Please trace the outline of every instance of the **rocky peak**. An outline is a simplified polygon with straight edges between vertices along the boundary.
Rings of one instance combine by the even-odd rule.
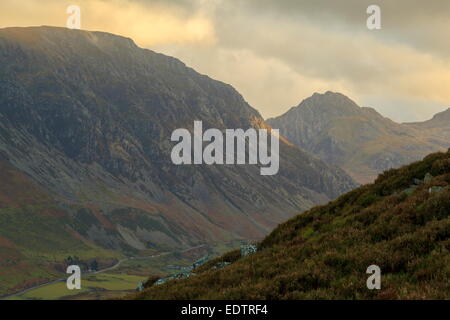
[[[352,100],[343,94],[329,91],[328,91],[323,94],[315,93],[310,97],[304,100],[298,105],[296,109],[307,109],[314,113],[318,115],[323,113],[333,115],[331,114],[342,115],[350,115],[354,114],[359,113],[361,108]]]
[[[437,151],[442,147],[447,148],[450,144],[450,131],[449,110],[436,115],[433,119],[422,123],[406,124],[400,124],[382,116],[373,108],[361,107],[344,95],[328,91],[323,94],[316,93],[282,115],[267,121],[274,128],[279,128],[282,135],[295,144],[317,155],[327,162],[345,168],[354,178],[363,183],[372,181],[378,173],[384,170],[414,161],[430,152]]]

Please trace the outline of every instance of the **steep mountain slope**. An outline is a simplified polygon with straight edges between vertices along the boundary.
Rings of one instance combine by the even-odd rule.
[[[195,270],[196,276],[181,280],[168,281],[164,284],[151,286],[140,293],[129,297],[133,299],[434,299],[449,299],[450,292],[450,149],[445,153],[431,154],[422,161],[397,169],[392,169],[381,174],[373,184],[365,185],[346,194],[324,206],[318,206],[282,224],[261,242],[257,253],[241,258],[239,252],[232,252]],[[377,265],[381,270],[381,290],[369,290],[365,284],[369,276],[366,271],[370,265]],[[218,262],[233,262],[220,270],[213,270]]]
[[[72,220],[68,224],[81,239],[99,247],[132,254],[148,250],[168,250],[185,248],[209,242],[260,238],[278,223],[301,211],[334,198],[355,186],[354,181],[341,169],[330,166],[292,145],[281,140],[280,147],[280,172],[273,176],[261,176],[257,165],[206,165],[177,166],[172,164],[170,154],[174,144],[170,140],[171,132],[178,127],[192,130],[194,120],[202,120],[204,128],[257,128],[268,127],[256,110],[250,107],[232,87],[195,72],[176,59],[139,48],[129,39],[109,34],[50,27],[8,28],[0,30],[0,151],[7,164],[38,185]],[[0,195],[4,207],[17,196],[13,193]],[[6,227],[10,234],[17,231],[14,226]],[[26,214],[28,204],[25,200],[21,205]],[[24,246],[29,254],[33,254],[33,248]]]
[[[289,140],[331,164],[337,165],[345,170],[356,180],[361,183],[367,183],[373,181],[378,174],[384,170],[413,162],[432,152],[444,150],[450,146],[450,136],[442,134],[441,127],[448,131],[450,127],[450,120],[443,115],[425,125],[399,124],[383,117],[372,108],[361,108],[343,94],[328,92],[324,94],[315,94],[281,116],[266,121],[274,128],[279,128],[281,133]],[[423,130],[426,125],[428,130]]]
[[[12,167],[0,153],[0,292],[0,296],[12,291],[17,291],[25,287],[52,280],[66,270],[64,261],[70,254],[84,258],[84,263],[90,263],[95,259],[96,263],[101,267],[109,266],[122,255],[117,252],[106,250],[83,238],[73,227],[83,222],[79,219],[83,216],[83,208],[74,206],[64,209],[54,200],[50,194],[38,186],[25,175]]]

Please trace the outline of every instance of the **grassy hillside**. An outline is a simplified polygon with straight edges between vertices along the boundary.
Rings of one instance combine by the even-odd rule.
[[[162,285],[152,286],[140,293],[128,297],[132,299],[417,299],[450,299],[450,238],[450,150],[445,153],[437,153],[427,156],[424,160],[401,168],[387,171],[380,175],[373,184],[363,186],[346,194],[324,206],[316,207],[278,226],[260,245],[260,249],[256,254],[241,258],[238,252],[232,252],[196,270],[197,275],[188,279],[170,281]],[[381,290],[369,290],[366,286],[367,275],[365,270],[373,263],[381,268]],[[212,270],[213,266],[220,261],[234,262],[222,270]],[[422,179],[421,183],[411,189],[414,179]]]
[[[53,199],[49,194],[34,183],[25,175],[14,168],[7,162],[0,158],[0,296],[32,286],[65,276],[65,259],[69,256],[76,256],[86,262],[96,258],[102,267],[112,264],[121,257],[120,253],[99,247],[79,235],[72,227],[77,221]]]

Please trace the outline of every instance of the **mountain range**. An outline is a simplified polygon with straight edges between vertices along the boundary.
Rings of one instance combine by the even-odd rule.
[[[213,243],[239,239],[258,239],[267,234],[273,227],[297,213],[326,202],[355,187],[355,181],[340,168],[328,164],[282,138],[280,142],[280,172],[273,176],[261,176],[257,165],[173,165],[170,156],[172,131],[180,127],[191,130],[195,120],[202,120],[204,128],[270,128],[258,112],[250,106],[233,87],[196,72],[177,59],[140,48],[130,39],[106,33],[52,27],[0,28],[0,160],[2,180],[0,190],[0,294],[52,279],[62,272],[65,259],[75,255],[82,260],[95,259],[106,265],[110,259],[152,252],[187,248],[205,243]]]
[[[298,106],[292,108],[279,117],[268,119],[267,123],[273,127],[279,129],[281,134],[290,141],[320,158],[328,163],[341,167],[358,182],[363,184],[373,182],[378,174],[391,168],[397,168],[401,166],[423,158],[427,154],[441,150],[445,150],[450,147],[450,108],[445,111],[435,115],[432,120],[416,123],[397,123],[381,115],[374,108],[359,107],[354,101],[342,94],[329,91],[323,94],[317,93],[301,102]]]
[[[198,73],[177,59],[138,47],[131,39],[103,32],[93,32],[52,27],[0,28],[0,224],[0,295],[12,292],[60,277],[64,272],[68,260],[78,259],[84,266],[93,262],[103,269],[126,257],[142,256],[160,252],[183,250],[205,244],[213,245],[230,241],[262,239],[276,226],[297,214],[327,203],[363,183],[372,182],[378,173],[417,160],[430,153],[450,147],[450,108],[425,122],[398,124],[384,117],[371,108],[362,108],[340,93],[315,94],[281,116],[267,121],[231,86]],[[274,176],[261,176],[259,165],[174,165],[171,160],[171,134],[175,129],[185,128],[192,132],[194,121],[202,121],[204,129],[280,129],[280,171]],[[373,196],[367,194],[368,200],[356,199],[369,206]],[[338,205],[348,206],[341,200]],[[304,231],[310,233],[309,225]]]

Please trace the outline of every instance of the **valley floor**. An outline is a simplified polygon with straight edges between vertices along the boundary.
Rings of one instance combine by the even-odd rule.
[[[212,258],[238,246],[240,241],[209,245],[200,245],[182,251],[174,252],[165,252],[153,255],[141,257],[130,257],[119,260],[115,265],[96,272],[82,274],[81,286],[81,290],[68,290],[65,282],[67,277],[58,279],[42,284],[2,297],[5,300],[99,300],[115,298],[119,298],[135,291],[141,282],[145,282],[149,275],[160,276],[162,277],[168,274],[177,273],[180,268],[191,265],[194,261],[207,254]]]

